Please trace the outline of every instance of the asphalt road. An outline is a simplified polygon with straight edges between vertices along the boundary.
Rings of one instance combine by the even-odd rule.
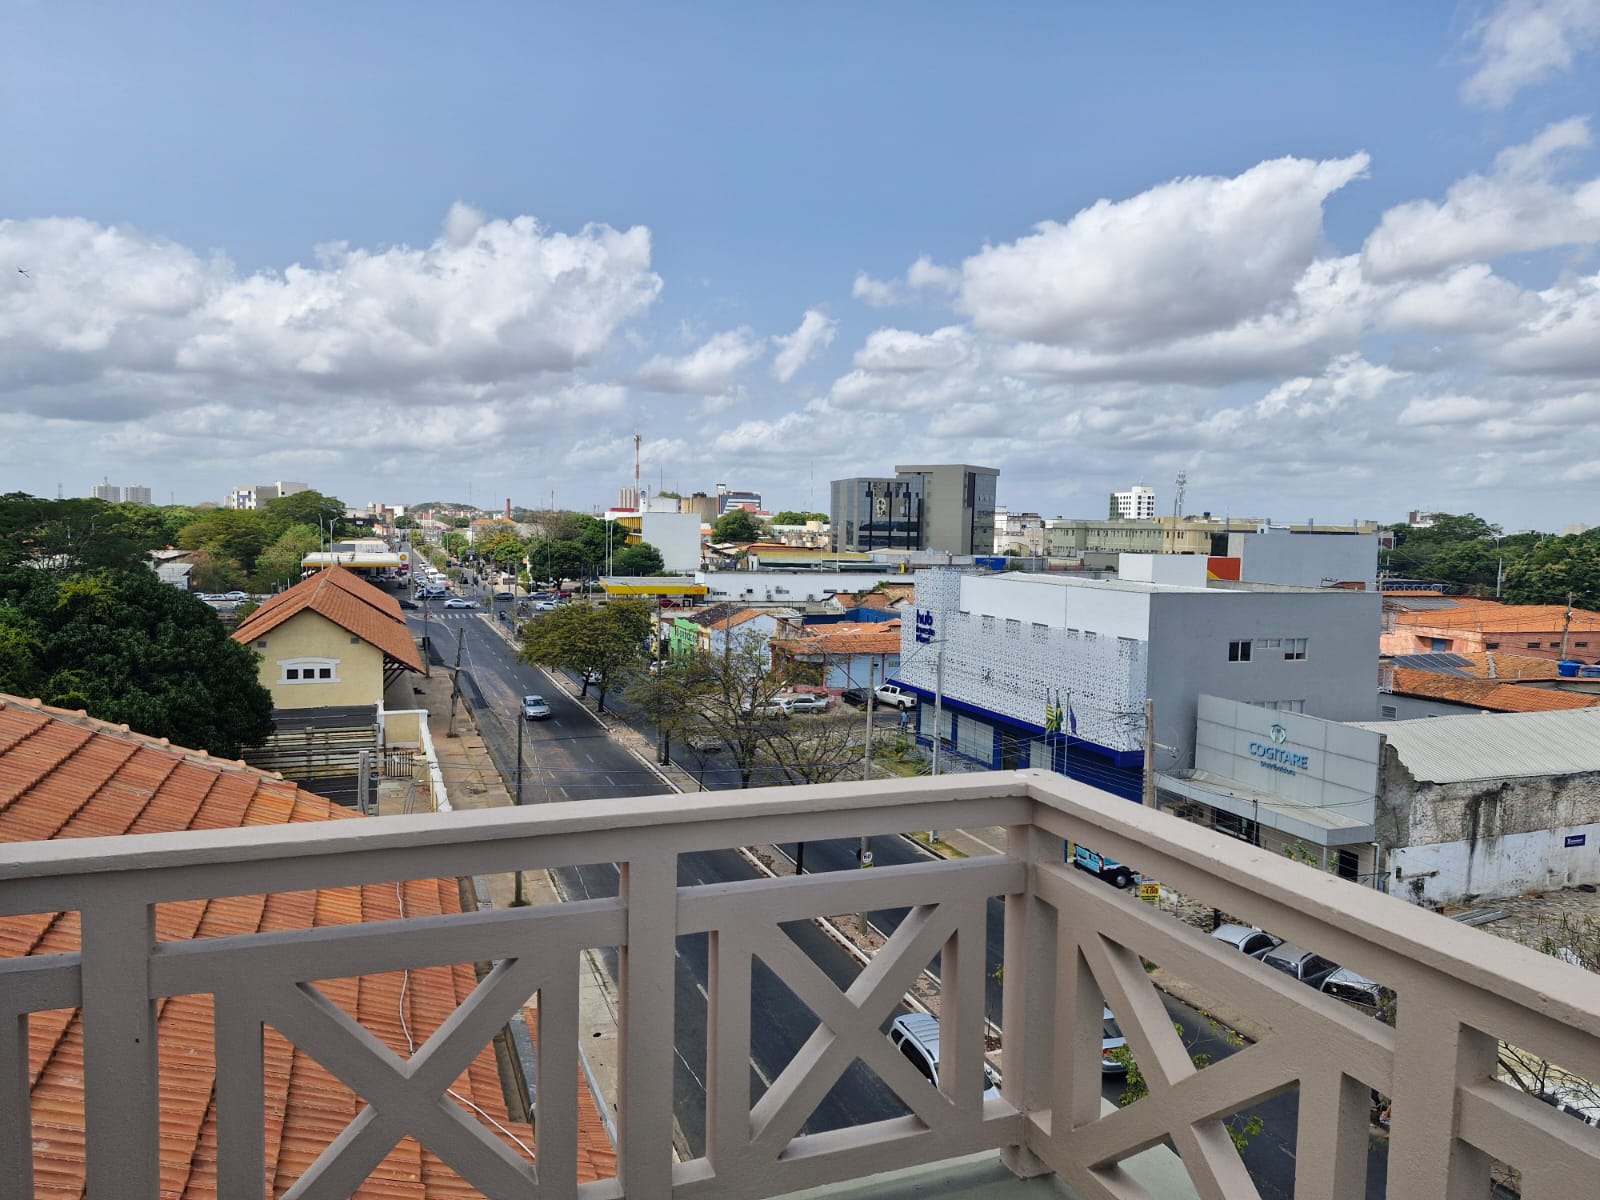
[[[541,670],[518,662],[505,640],[485,625],[485,614],[455,609],[447,615],[429,613],[428,628],[439,656],[454,663],[458,635],[465,633],[460,665],[485,702],[476,712],[480,732],[507,779],[513,779],[518,726],[523,726],[523,803],[566,802],[667,792],[665,783],[607,735],[603,729]],[[677,945],[675,1107],[681,1133],[694,1155],[704,1152],[706,1036],[707,938],[697,935],[680,938]],[[752,1100],[759,1098],[817,1026],[816,1017],[758,960],[752,974],[751,1078]],[[844,1074],[802,1129],[817,1132],[901,1116],[908,1110],[876,1076],[857,1063]],[[784,927],[796,943],[843,990],[859,974],[855,960],[810,921]],[[759,877],[757,872],[735,851],[715,851],[679,856],[679,879],[682,886]],[[616,895],[619,873],[613,863],[578,865],[556,873],[557,885],[567,898]],[[519,716],[522,695],[543,694],[553,711],[549,720],[525,722]],[[616,951],[608,949],[602,955],[615,981]],[[406,611],[414,628],[422,628],[422,613]]]

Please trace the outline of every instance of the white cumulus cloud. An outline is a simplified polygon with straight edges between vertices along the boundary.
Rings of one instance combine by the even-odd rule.
[[[704,396],[718,395],[730,389],[740,373],[763,357],[767,351],[765,345],[747,326],[716,334],[686,356],[656,355],[636,371],[631,381],[633,385],[647,391]]]
[[[1478,68],[1463,85],[1463,97],[1473,104],[1496,108],[1504,107],[1520,90],[1560,72],[1569,72],[1580,55],[1600,44],[1600,0],[1501,0],[1492,13],[1473,27],[1472,36],[1477,43]]]
[[[979,328],[994,335],[1052,345],[1111,352],[1224,329],[1264,313],[1287,298],[1308,267],[1324,250],[1321,206],[1327,197],[1366,172],[1368,156],[1325,161],[1285,158],[1263,162],[1235,177],[1183,177],[1122,201],[1102,200],[1062,223],[1047,220],[1016,242],[987,248],[964,262],[959,305]]]
[[[936,263],[927,255],[922,255],[908,268],[903,279],[882,281],[863,272],[856,273],[851,295],[872,307],[883,308],[905,305],[917,299],[920,293],[930,292],[945,296],[952,295],[957,291],[960,283],[960,271]]]
[[[964,362],[972,352],[972,338],[965,326],[948,326],[926,335],[898,329],[881,329],[870,334],[862,348],[854,356],[854,365],[865,370],[886,371],[913,371],[948,370]]]
[[[1529,142],[1500,152],[1489,175],[1469,175],[1450,186],[1443,203],[1417,199],[1388,210],[1362,250],[1363,271],[1373,280],[1380,281],[1431,274],[1465,262],[1486,261],[1511,253],[1600,241],[1600,178],[1566,186],[1551,178],[1564,153],[1589,147],[1592,141],[1587,121],[1576,117],[1549,126]]]
[[[805,314],[799,327],[792,334],[776,336],[773,340],[779,348],[773,363],[773,375],[781,383],[788,383],[799,370],[832,343],[838,331],[838,322],[816,309],[809,309]]]

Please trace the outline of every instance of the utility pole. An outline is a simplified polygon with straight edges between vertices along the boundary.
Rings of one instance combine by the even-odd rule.
[[[876,661],[869,659],[869,672],[866,709],[867,727],[866,747],[863,760],[863,781],[870,780],[872,771],[872,746]],[[859,840],[858,853],[858,868],[863,869],[870,868],[873,864],[868,835],[862,835]],[[863,909],[857,916],[858,931],[864,936],[868,930],[867,912]]]
[[[456,718],[457,702],[459,694],[459,676],[460,664],[466,631],[464,627],[458,631],[457,644],[451,690],[451,704],[448,731],[448,736],[456,737]]]
[[[522,803],[523,759],[523,741],[526,718],[525,714],[519,714],[514,779],[514,805],[520,807]],[[522,868],[517,868],[514,874],[515,884],[514,896],[510,905],[514,907],[522,907],[528,905],[524,890],[524,878]]]
[[[942,702],[943,684],[944,640],[940,639],[934,643],[936,647],[933,744],[933,752],[931,773],[935,777],[939,776],[942,741]],[[938,841],[938,830],[928,830],[928,837],[930,846]]]
[[[424,678],[431,678],[431,634],[429,618],[430,614],[430,597],[424,592],[423,599],[424,625]]]
[[[1155,809],[1157,802],[1157,793],[1154,766],[1154,711],[1153,700],[1147,697],[1144,707],[1145,711],[1143,806]]]
[[[1572,606],[1574,594],[1570,589],[1567,595],[1567,599],[1560,652],[1561,660],[1566,660],[1568,656],[1568,641],[1573,614]]]

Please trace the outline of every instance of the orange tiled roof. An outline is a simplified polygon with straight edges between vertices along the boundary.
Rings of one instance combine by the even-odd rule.
[[[311,610],[379,649],[389,659],[419,673],[424,669],[397,599],[340,567],[330,567],[272,598],[242,621],[231,637],[246,645],[303,611]]]
[[[1392,687],[1395,693],[1470,705],[1501,712],[1533,712],[1577,709],[1600,706],[1600,695],[1566,691],[1485,679],[1466,678],[1413,669],[1396,668]]]
[[[787,653],[805,655],[893,654],[899,652],[901,643],[901,620],[893,619],[886,622],[850,622],[805,628],[803,636],[774,639],[774,646]]]
[[[40,839],[273,825],[360,818],[275,776],[64,711],[0,695],[0,843]],[[161,1122],[160,1162],[162,1196],[194,1200],[217,1198],[212,999],[206,995],[183,995],[164,1000],[158,1010]],[[176,940],[397,919],[402,898],[406,918],[460,912],[458,884],[446,878],[390,884],[164,904],[157,908],[157,937]],[[29,1075],[34,1123],[36,1192],[39,1197],[81,1197],[84,1188],[83,1043],[80,1010],[37,1012],[29,1021]],[[362,1102],[322,1067],[270,1028],[265,1029],[266,1143],[269,1195],[280,1195],[361,1110]],[[419,1045],[443,1023],[477,984],[470,963],[320,983],[322,991],[400,1056],[410,1056],[400,1014]],[[354,1195],[387,1200],[454,1200],[479,1194],[409,1137],[396,1146]],[[0,957],[77,952],[80,946],[77,912],[0,917]],[[508,1119],[493,1050],[486,1046],[453,1088],[532,1146],[530,1130]]]
[[[1452,609],[1401,613],[1395,616],[1396,624],[1405,626],[1479,630],[1486,634],[1560,631],[1566,623],[1567,607],[1560,605],[1502,605],[1480,601]],[[1600,632],[1600,614],[1573,608],[1570,629],[1574,632]]]
[[[1556,660],[1496,651],[1463,652],[1451,652],[1454,657],[1466,660],[1454,669],[1480,679],[1493,679],[1508,683],[1523,680],[1552,680],[1560,678]]]

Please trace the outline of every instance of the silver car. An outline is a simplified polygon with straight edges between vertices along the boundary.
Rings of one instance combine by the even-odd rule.
[[[547,719],[552,715],[550,707],[543,697],[539,695],[526,695],[522,701],[522,711],[525,719],[534,720]]]
[[[895,1018],[888,1035],[891,1042],[934,1087],[939,1087],[940,1046],[941,1042],[939,1021],[931,1015],[912,1013]],[[987,1100],[999,1097],[999,1082],[991,1068],[985,1062],[983,1099]]]

